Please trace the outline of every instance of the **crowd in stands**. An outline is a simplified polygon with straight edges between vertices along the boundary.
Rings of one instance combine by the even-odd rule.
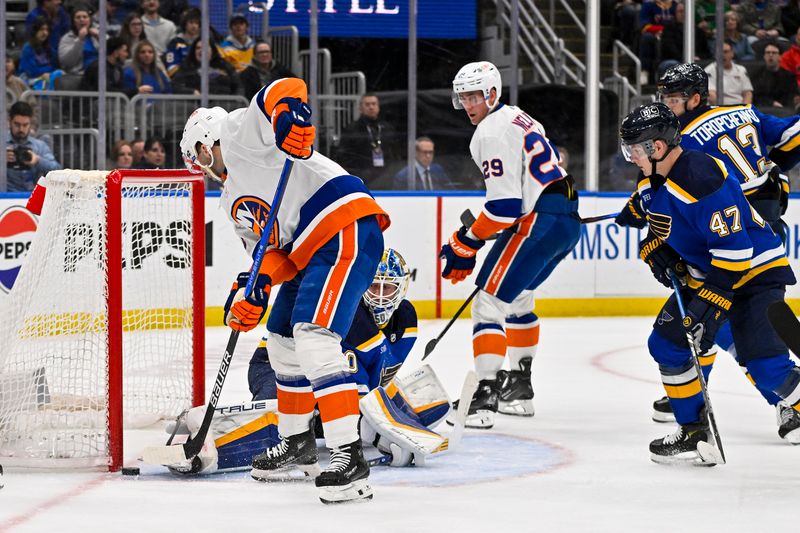
[[[106,68],[106,90],[132,97],[138,94],[200,94],[202,50],[209,52],[209,90],[211,94],[240,95],[250,98],[263,86],[279,78],[296,75],[274,59],[270,43],[252,38],[247,18],[237,14],[230,19],[228,35],[223,37],[212,29],[211,41],[204,45],[201,39],[201,14],[199,9],[190,7],[187,0],[106,0],[107,28],[105,35],[100,34],[96,0],[39,0],[26,17],[24,43],[20,48],[7,50],[6,85],[13,100],[19,101],[27,90],[62,90],[97,91],[99,86],[99,56],[100,38],[105,39],[107,59]],[[20,128],[15,129],[10,112],[7,160],[9,170],[8,191],[30,191],[41,168],[14,159],[14,148],[20,144],[34,144],[33,154],[46,150],[56,165],[50,146],[36,138],[36,109],[25,103],[22,111],[33,110],[30,119],[16,118],[29,124],[22,137]],[[119,141],[110,148],[109,168],[163,168],[166,152],[164,142],[156,137],[143,140]]]
[[[695,1],[695,40],[694,61],[704,65],[710,77],[711,102],[721,104],[753,103],[761,107],[769,107],[773,114],[795,114],[800,103],[800,0],[759,1],[745,0],[725,2],[724,27],[719,32],[716,26],[716,1],[699,1]],[[642,65],[642,84],[655,84],[666,69],[683,61],[683,31],[685,8],[682,2],[671,0],[619,0],[613,7],[614,38],[620,40],[637,52]],[[715,89],[718,67],[713,61],[717,40],[720,35],[723,40],[723,62],[722,69],[724,94],[718,99]]]
[[[229,21],[229,33],[224,37],[213,30],[210,43],[201,40],[201,11],[189,6],[187,0],[107,0],[107,33],[100,35],[96,0],[37,0],[37,6],[26,16],[26,43],[18,50],[10,50],[6,67],[6,84],[17,101],[28,89],[97,91],[99,82],[99,51],[101,37],[106,39],[106,91],[126,94],[129,98],[139,94],[200,94],[202,75],[201,63],[203,48],[209,52],[209,93],[253,97],[259,89],[277,79],[297,75],[274,59],[271,43],[252,38],[247,18],[237,13]],[[417,190],[447,189],[456,187],[440,164],[433,162],[435,146],[433,139],[424,135],[416,140],[415,175],[409,179],[405,149],[405,138],[400,138],[394,127],[380,116],[379,96],[370,93],[362,96],[359,106],[360,117],[343,130],[339,143],[330,149],[335,159],[373,188]],[[48,144],[35,138],[36,118],[18,119],[29,124],[24,137],[11,121],[8,145],[8,168],[15,167],[8,182],[10,191],[31,191],[42,168],[14,160],[15,147],[20,143],[32,144],[35,153],[47,153],[40,159],[59,166]],[[166,159],[165,141],[155,137],[147,139],[121,140],[110,145],[107,168],[163,169]],[[30,105],[20,102],[26,112],[32,109]]]

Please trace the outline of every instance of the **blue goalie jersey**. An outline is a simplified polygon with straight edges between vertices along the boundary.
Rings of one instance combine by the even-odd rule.
[[[722,162],[701,152],[689,150],[682,153],[666,177],[640,180],[638,190],[648,213],[647,217],[651,230],[676,250],[687,263],[690,286],[696,288],[706,281],[720,287],[735,290],[760,283],[794,284],[795,280],[781,241],[747,201],[737,180],[729,175],[729,171]]]
[[[732,175],[737,179],[746,195],[753,193],[766,182],[773,161],[783,171],[788,171],[800,161],[800,117],[779,118],[761,113],[749,104],[728,106],[703,106],[683,114],[679,119],[682,130],[681,147],[687,150],[698,150],[723,161]],[[788,181],[783,180],[781,185],[787,193],[789,189]]]
[[[342,347],[348,359],[361,396],[380,385],[385,387],[391,382],[410,352],[417,338],[417,316],[415,308],[408,300],[403,300],[392,315],[388,323],[381,330],[377,327],[369,309],[362,300],[359,305],[346,338],[342,340]]]

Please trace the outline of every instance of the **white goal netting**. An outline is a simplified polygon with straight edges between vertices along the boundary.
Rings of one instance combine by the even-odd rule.
[[[190,183],[178,180],[123,180],[121,191],[121,227],[108,227],[109,188],[106,184],[107,172],[55,171],[47,175],[47,193],[38,228],[8,301],[0,313],[0,464],[49,467],[86,467],[111,465],[112,448],[122,436],[112,421],[115,406],[121,403],[126,426],[144,426],[192,406],[193,380],[193,317],[192,240],[205,230],[192,228],[193,200]],[[114,309],[119,309],[120,301],[114,299],[120,272],[122,329],[114,325]],[[122,336],[122,352],[114,348],[115,333]],[[121,259],[114,254],[114,234],[121,248]],[[121,368],[122,391],[114,380]]]

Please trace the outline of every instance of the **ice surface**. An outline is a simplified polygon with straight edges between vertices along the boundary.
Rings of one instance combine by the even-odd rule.
[[[651,402],[663,395],[656,368],[645,348],[652,318],[542,319],[541,345],[533,367],[536,415],[532,418],[499,417],[493,430],[467,430],[460,453],[430,458],[426,467],[413,469],[374,468],[371,479],[376,495],[370,503],[331,507],[321,505],[312,483],[261,484],[240,473],[186,480],[145,468],[138,479],[103,473],[35,473],[7,470],[0,496],[0,530],[48,532],[257,531],[265,532],[332,531],[543,532],[626,531],[762,531],[791,529],[800,487],[800,446],[792,447],[778,438],[774,410],[761,399],[729,356],[720,352],[711,380],[711,395],[729,464],[712,468],[664,467],[649,461],[648,442],[673,431],[673,426],[650,421]],[[453,398],[458,394],[465,373],[471,365],[471,323],[461,319],[428,358]],[[242,335],[220,404],[247,401],[246,370],[260,333]],[[163,444],[166,435],[161,428],[126,431],[126,464],[134,465],[144,445]],[[206,382],[212,383],[229,333],[221,327],[208,329]],[[425,343],[442,329],[445,320],[420,322],[420,339],[404,370],[417,367]]]

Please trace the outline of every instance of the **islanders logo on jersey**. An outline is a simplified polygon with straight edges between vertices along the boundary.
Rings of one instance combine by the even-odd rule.
[[[14,206],[0,213],[0,291],[10,292],[19,273],[37,227],[37,221],[34,215],[24,208],[19,206]]]
[[[231,213],[232,217],[236,223],[246,227],[261,237],[262,229],[266,224],[269,213],[271,208],[265,201],[260,198],[253,196],[243,196],[236,199],[232,204]],[[269,244],[278,245],[279,241],[279,230],[278,221],[276,220],[272,229],[272,234],[269,239]]]

